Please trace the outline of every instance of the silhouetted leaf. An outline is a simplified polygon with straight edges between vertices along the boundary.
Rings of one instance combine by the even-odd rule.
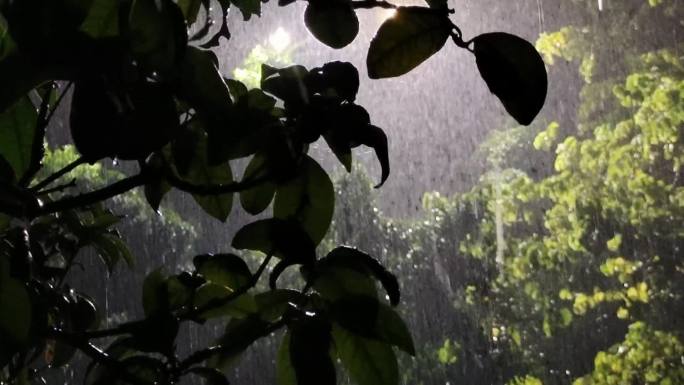
[[[124,260],[129,267],[133,267],[134,262],[134,258],[125,242],[116,235],[107,233],[105,234],[99,233],[101,234],[94,234],[91,238],[93,245],[111,273],[116,265],[120,260]]]
[[[240,192],[240,202],[245,211],[253,215],[261,213],[269,206],[275,194],[276,189],[276,185],[269,181],[265,181],[253,187]],[[256,154],[250,161],[245,170],[242,181],[246,181],[261,177],[267,172],[267,165],[266,158],[260,154]]]
[[[195,22],[201,7],[204,0],[178,0],[177,4],[183,13],[184,17],[187,22],[188,26],[192,25]]]
[[[411,336],[407,327],[395,310],[374,298],[363,296],[356,296],[339,299],[331,304],[331,315],[342,327],[354,333],[366,338],[376,339],[394,345],[410,354],[415,356],[415,348]]]
[[[0,114],[0,153],[5,160],[10,164],[18,181],[29,168],[32,163],[32,147],[35,137],[35,130],[37,119],[37,115],[35,107],[28,97],[23,97],[8,109]]]
[[[153,353],[172,354],[174,349],[175,343],[179,328],[179,322],[175,315],[166,309],[162,309],[146,317],[142,322],[138,323],[131,327],[131,331],[132,337],[130,342],[130,346],[141,351]],[[162,286],[160,294],[164,295]]]
[[[332,220],[335,198],[334,189],[329,177],[316,161],[307,156],[302,163],[298,177],[278,186],[276,192],[273,211],[275,217],[286,219],[290,218],[298,220],[316,246],[324,237]]]
[[[218,317],[229,316],[242,318],[256,312],[257,307],[253,297],[248,294],[243,294],[238,297],[228,302],[221,306],[217,306],[202,312],[199,316],[200,319],[208,319]],[[233,290],[225,286],[209,282],[198,288],[194,297],[194,307],[198,308],[202,308],[215,301],[219,301],[231,295]]]
[[[386,291],[392,305],[395,306],[399,303],[400,295],[399,286],[397,278],[383,266],[380,262],[369,255],[357,249],[342,246],[333,250],[325,257],[318,262],[316,268],[322,271],[341,267],[351,269],[367,276],[371,276],[380,281]]]
[[[225,371],[239,356],[245,349],[251,345],[259,338],[264,336],[270,324],[262,320],[255,315],[242,319],[231,319],[227,325],[224,334],[217,340],[217,348],[207,360],[207,365]]]
[[[226,83],[233,98],[233,101],[236,102],[243,97],[247,95],[248,91],[247,87],[241,82],[237,80],[233,79],[226,79]]]
[[[501,32],[494,32],[477,36],[473,40],[477,65],[481,75],[487,84],[491,92],[499,98],[510,115],[514,117],[520,124],[529,125],[544,105],[547,92],[547,75],[543,60],[532,44],[517,36]]]
[[[384,22],[371,42],[367,58],[367,66],[369,78],[375,79],[399,76],[409,72],[442,48],[451,31],[451,25],[446,13],[440,13],[425,7],[398,7],[395,15]]]
[[[208,157],[208,138],[206,133],[195,125],[191,125],[193,139],[189,141],[193,143],[192,153],[187,166],[187,172],[180,176],[186,181],[198,185],[204,186],[226,184],[233,182],[232,172],[229,163],[225,163],[217,165],[210,164]],[[227,219],[232,209],[233,199],[233,193],[226,193],[224,194],[214,194],[206,195],[192,194],[195,201],[211,216],[223,222]]]
[[[141,160],[146,158],[154,151],[158,150],[171,140],[178,132],[179,126],[175,100],[168,87],[156,83],[141,81],[122,87],[111,86],[110,81],[115,80],[98,77],[85,79],[75,83],[69,120],[72,139],[79,152],[91,163],[105,157],[113,157],[129,160]]]
[[[389,176],[390,171],[390,167],[388,149],[388,141],[386,135],[382,129],[373,125],[368,125],[367,128],[359,139],[361,143],[369,147],[373,148],[381,167],[381,181],[373,187],[378,188],[382,186]]]
[[[244,226],[237,232],[232,242],[232,246],[237,249],[243,249],[259,251],[266,254],[273,252],[278,257],[289,261],[293,263],[306,264],[314,263],[316,257],[315,250],[315,246],[308,235],[297,221],[272,218],[254,222]]]
[[[217,129],[223,128],[222,123],[228,113],[232,104],[228,88],[223,79],[218,68],[218,59],[213,52],[189,46],[186,50],[181,68],[181,74],[179,82],[179,91],[182,98],[188,101],[201,117],[210,125],[218,125]]]
[[[167,293],[166,282],[167,277],[163,272],[161,267],[148,274],[143,283],[143,289],[142,302],[145,315],[148,317],[160,312],[167,311],[169,308]]]
[[[252,275],[247,265],[243,259],[233,254],[206,254],[196,256],[193,260],[196,269],[207,281],[225,286],[234,290],[246,285],[251,279]]]
[[[276,320],[284,314],[290,305],[290,303],[298,303],[305,299],[304,295],[297,291],[288,289],[276,289],[257,294],[255,297],[259,311],[259,315],[263,320],[271,322]]]
[[[353,41],[358,33],[359,29],[359,22],[354,10],[349,1],[339,0],[315,0],[309,2],[305,12],[305,23],[310,32],[320,41],[329,46],[338,49],[344,47]]]
[[[165,194],[171,189],[171,185],[165,180],[161,178],[157,178],[152,181],[144,186],[144,194],[146,199],[148,203],[155,212],[158,212],[162,200]]]
[[[206,385],[229,385],[229,382],[224,374],[220,371],[214,368],[202,367],[195,367],[188,370],[187,372],[197,375],[203,378]]]
[[[19,281],[9,276],[9,264],[6,258],[0,260],[0,312],[3,316],[0,317],[0,359],[10,357],[20,349],[24,348],[29,343],[32,312],[30,297],[24,285]]]
[[[123,34],[129,38],[131,52],[147,72],[161,71],[170,75],[184,55],[187,44],[187,30],[183,13],[176,3],[171,0],[138,0],[133,2],[126,20],[122,23],[124,27]]]
[[[315,91],[325,95],[329,95],[331,90],[342,99],[350,102],[354,101],[359,88],[359,76],[358,71],[354,65],[347,62],[334,61],[325,64],[321,67],[312,69],[306,84]]]
[[[320,295],[331,302],[339,299],[357,295],[368,296],[373,298],[377,298],[377,293],[375,281],[367,275],[350,268],[337,266],[327,266],[324,268],[316,269],[313,286]]]
[[[231,0],[231,3],[237,7],[241,12],[245,21],[249,20],[252,15],[260,16],[261,10],[261,0]]]
[[[398,368],[395,355],[391,346],[385,343],[378,341],[360,337],[340,327],[333,325],[332,333],[337,353],[343,365],[347,369],[353,381],[360,385],[398,385]]]
[[[307,89],[305,81],[309,72],[304,66],[299,65],[295,65],[279,69],[271,67],[266,65],[262,65],[262,77],[260,87],[263,91],[267,92],[277,97],[285,102],[285,107],[288,109],[292,108],[297,109],[301,107],[309,102],[309,90]]]
[[[335,367],[329,354],[331,342],[331,327],[329,323],[317,317],[302,316],[304,317],[289,327],[290,333],[289,355],[298,385],[336,385],[336,376]]]
[[[99,38],[117,35],[119,34],[119,3],[108,0],[93,0],[87,16],[80,28],[83,31],[92,37]]]

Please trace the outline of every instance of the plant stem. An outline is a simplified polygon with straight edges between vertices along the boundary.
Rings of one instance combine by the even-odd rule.
[[[38,191],[42,189],[61,177],[68,173],[77,167],[87,162],[83,157],[79,157],[79,158],[70,163],[61,169],[52,174],[42,181],[38,183],[34,186],[30,188],[33,191]]]

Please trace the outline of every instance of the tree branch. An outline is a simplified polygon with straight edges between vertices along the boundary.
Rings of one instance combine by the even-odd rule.
[[[36,192],[37,195],[46,195],[51,193],[58,192],[65,190],[69,188],[76,187],[76,179],[72,179],[70,182],[58,185],[51,188],[46,189]]]
[[[64,198],[57,201],[48,203],[38,209],[34,216],[46,215],[61,211],[72,209],[89,205],[103,201],[126,192],[134,188],[145,184],[150,179],[149,174],[142,173],[123,179],[108,186],[100,189],[74,196]]]
[[[172,172],[167,172],[164,176],[172,186],[182,191],[201,196],[208,195],[216,195],[240,192],[246,190],[262,183],[267,180],[266,176],[258,178],[254,178],[238,182],[214,185],[197,185],[183,180],[178,177]]]
[[[83,157],[79,157],[79,158],[65,166],[34,186],[30,188],[33,191],[38,191],[42,189],[61,177],[68,173],[77,167],[87,162]]]

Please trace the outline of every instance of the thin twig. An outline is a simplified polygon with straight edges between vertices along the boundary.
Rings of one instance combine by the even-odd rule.
[[[168,172],[164,176],[172,186],[182,191],[201,196],[210,195],[217,195],[229,193],[234,193],[243,191],[265,182],[268,178],[265,176],[258,178],[253,178],[243,181],[224,184],[206,185],[198,185],[185,181],[178,177],[172,172]]]
[[[183,371],[190,368],[192,366],[206,360],[215,354],[217,354],[225,350],[233,350],[235,346],[229,346],[217,345],[201,350],[195,352],[180,363],[179,370]],[[281,319],[278,321],[271,324],[263,330],[263,332],[259,334],[255,340],[259,338],[265,337],[276,331],[286,325],[286,320]]]
[[[76,181],[76,179],[72,179],[70,182],[58,185],[51,188],[45,189],[37,192],[36,195],[45,195],[50,194],[56,192],[60,192],[69,188],[75,187],[77,186]]]
[[[136,175],[128,177],[103,188],[79,195],[67,197],[53,202],[50,202],[39,208],[34,214],[34,216],[46,215],[61,211],[69,210],[80,207],[86,206],[106,200],[145,184],[150,179],[149,174],[136,174]]]
[[[79,157],[79,158],[52,174],[42,181],[38,183],[34,186],[30,188],[33,191],[39,191],[58,179],[71,171],[77,167],[87,162],[83,157]]]

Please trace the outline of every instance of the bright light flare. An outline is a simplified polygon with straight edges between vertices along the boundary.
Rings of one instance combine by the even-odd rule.
[[[269,43],[274,50],[279,53],[285,50],[291,43],[291,38],[289,34],[282,27],[278,27],[276,31],[269,36]]]
[[[378,18],[379,16],[380,20],[384,22],[386,20],[395,16],[397,12],[396,9],[380,9],[378,13]]]

